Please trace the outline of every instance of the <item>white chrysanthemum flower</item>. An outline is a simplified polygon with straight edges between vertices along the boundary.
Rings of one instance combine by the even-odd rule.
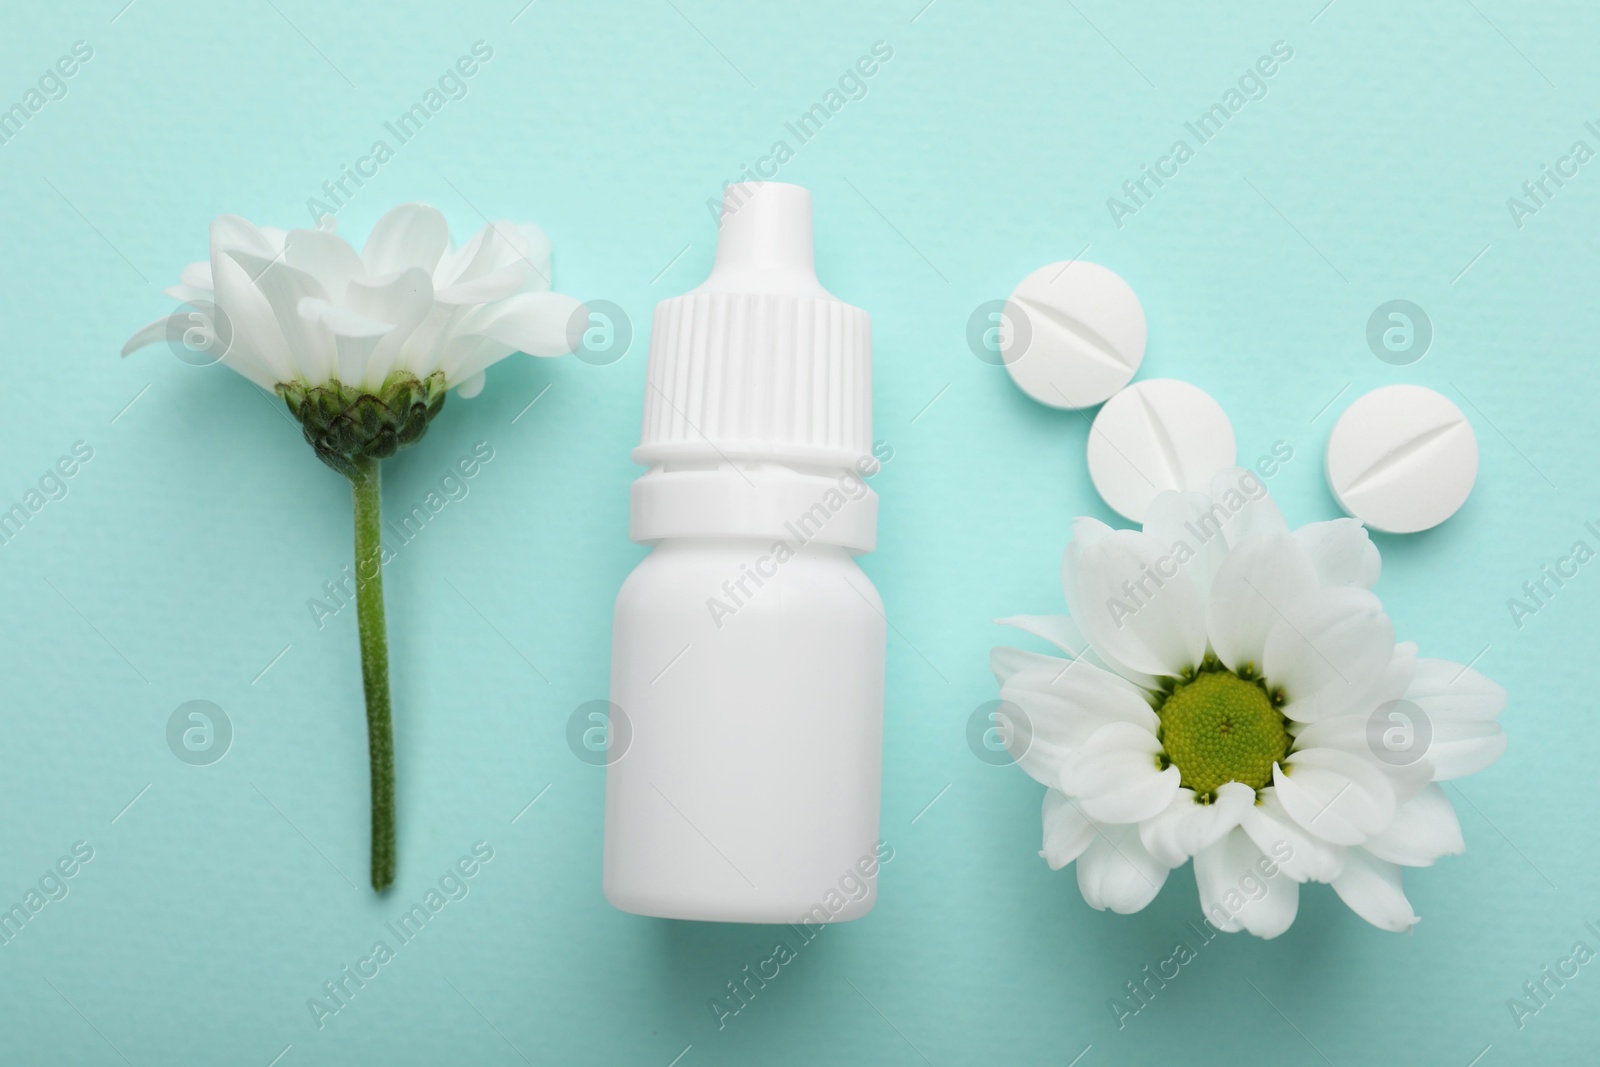
[[[393,882],[396,870],[394,757],[382,569],[392,556],[381,542],[381,461],[421,438],[452,388],[466,398],[482,390],[487,367],[516,351],[550,357],[572,350],[580,302],[550,291],[550,246],[538,227],[502,222],[486,226],[460,249],[452,249],[447,221],[432,207],[414,203],[395,208],[378,221],[359,254],[326,223],[323,229],[286,231],[256,226],[237,216],[221,215],[211,224],[209,261],[190,264],[167,294],[186,305],[138,331],[123,348],[122,356],[163,339],[229,367],[284,399],[320,460],[351,480],[354,506],[357,615],[368,726],[372,805],[371,882],[380,892]]]
[[[211,302],[219,311],[220,361],[270,391],[292,382],[309,388],[334,382],[377,395],[394,374],[408,374],[423,381],[440,372],[445,386],[469,398],[482,389],[485,368],[516,351],[548,357],[571,351],[566,330],[579,301],[550,291],[550,243],[537,226],[504,222],[484,226],[462,248],[452,250],[448,226],[441,212],[422,203],[393,208],[377,222],[359,254],[331,229],[286,231],[256,226],[238,216],[222,215],[211,224],[209,261],[190,264],[166,294],[184,302]],[[124,346],[123,355],[188,328],[191,317],[183,310],[141,328]]]
[[[1148,905],[1173,869],[1193,857],[1201,907],[1216,928],[1274,938],[1293,922],[1303,881],[1327,882],[1359,916],[1386,930],[1405,931],[1418,920],[1402,890],[1400,870],[1465,850],[1459,823],[1439,783],[1493,764],[1506,746],[1497,718],[1505,703],[1505,691],[1467,666],[1418,658],[1415,644],[1395,642],[1391,622],[1370,589],[1380,574],[1378,552],[1357,520],[1341,519],[1288,529],[1277,506],[1252,472],[1234,468],[1217,474],[1210,494],[1166,492],[1152,504],[1142,531],[1116,530],[1087,517],[1076,520],[1062,566],[1069,617],[1020,616],[1001,621],[1049,640],[1067,659],[1003,647],[992,651],[1008,745],[1022,768],[1045,785],[1042,855],[1054,870],[1076,860],[1079,888],[1090,906],[1129,914]],[[1410,737],[1414,751],[1395,753],[1384,736],[1395,729]]]

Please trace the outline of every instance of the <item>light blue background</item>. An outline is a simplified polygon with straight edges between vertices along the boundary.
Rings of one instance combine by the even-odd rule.
[[[1494,1064],[1589,1061],[1599,1036],[1600,963],[1590,965],[1519,1031],[1505,1003],[1597,921],[1595,647],[1600,564],[1590,564],[1519,630],[1505,602],[1600,518],[1594,430],[1600,163],[1591,163],[1519,230],[1505,202],[1600,118],[1589,5],[1333,3],[994,5],[952,0],[762,6],[713,0],[333,5],[300,1],[8,4],[0,38],[0,101],[9,106],[77,39],[95,56],[0,153],[5,380],[0,399],[0,504],[10,506],[78,439],[95,456],[0,554],[0,900],[9,905],[80,839],[96,856],[0,955],[0,1060],[21,1064],[643,1063],[1081,1063]],[[1406,878],[1421,923],[1410,937],[1377,932],[1316,886],[1281,939],[1219,938],[1121,1032],[1106,1002],[1168,953],[1200,911],[1186,869],[1137,917],[1096,913],[1037,857],[1039,785],[968,751],[967,716],[995,693],[986,662],[998,615],[1062,610],[1057,566],[1072,515],[1111,517],[1086,482],[1084,415],[1038,408],[965,346],[966,318],[1040,264],[1081,254],[1121,272],[1144,300],[1151,336],[1142,376],[1181,376],[1210,390],[1230,412],[1246,460],[1286,440],[1296,455],[1270,483],[1293,523],[1334,516],[1320,455],[1336,414],[1363,390],[1399,380],[1437,387],[1468,412],[1482,448],[1478,487],[1463,512],[1432,534],[1382,538],[1385,607],[1425,654],[1470,661],[1510,689],[1508,753],[1495,767],[1452,788],[1469,851]],[[625,540],[651,306],[705,276],[715,235],[705,206],[880,39],[894,58],[779,174],[814,190],[822,280],[875,317],[875,435],[889,442],[878,553],[863,561],[891,612],[882,833],[895,849],[870,918],[828,930],[720,1032],[706,1001],[788,932],[647,920],[610,910],[599,892],[603,773],[568,752],[568,714],[606,692],[611,599],[642,550]],[[476,401],[451,400],[423,443],[386,466],[386,504],[408,509],[480,439],[496,457],[387,572],[400,778],[400,880],[383,900],[365,890],[367,779],[353,612],[316,629],[305,602],[350,559],[349,494],[271,402],[226,369],[185,366],[160,346],[119,362],[124,337],[174,303],[158,292],[204,252],[208,220],[229,211],[263,224],[305,225],[307,201],[480,38],[495,57],[338,215],[357,241],[388,206],[417,199],[439,206],[462,241],[488,217],[539,222],[555,242],[557,288],[625,307],[639,333],[619,363],[508,360]],[[470,888],[320,1031],[305,1001],[480,839],[495,851]],[[1105,202],[1280,39],[1295,57],[1149,204],[1117,228]],[[172,709],[192,698],[218,702],[237,731],[226,759],[202,769],[175,760],[163,735]],[[1367,315],[1397,296],[1424,306],[1437,334],[1421,363],[1390,367],[1364,344]]]

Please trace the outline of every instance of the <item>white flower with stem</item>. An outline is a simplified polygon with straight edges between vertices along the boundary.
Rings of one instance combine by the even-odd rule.
[[[1401,872],[1465,850],[1460,825],[1440,782],[1476,772],[1497,760],[1506,743],[1497,720],[1505,691],[1466,665],[1419,658],[1415,644],[1395,642],[1392,624],[1371,589],[1379,576],[1380,559],[1363,526],[1353,518],[1313,523],[1292,531],[1255,473],[1235,468],[1218,473],[1209,494],[1166,492],[1154,500],[1141,530],[1115,530],[1089,517],[1076,520],[1062,566],[1068,616],[1021,616],[1000,620],[1056,644],[1066,659],[1004,647],[993,649],[992,666],[1000,684],[1002,729],[1017,764],[1045,786],[1042,855],[1054,870],[1076,860],[1079,889],[1090,906],[1130,914],[1148,905],[1173,869],[1193,858],[1201,908],[1218,929],[1275,938],[1293,923],[1302,882],[1327,882],[1360,917],[1385,930],[1404,931],[1418,920],[1402,889]]]
[[[359,254],[324,221],[324,228],[286,231],[254,225],[237,216],[221,215],[211,224],[209,259],[184,268],[180,283],[164,291],[187,306],[142,328],[126,343],[122,355],[158,341],[179,339],[283,398],[319,458],[352,482],[354,503],[357,612],[368,728],[372,806],[371,883],[380,892],[393,881],[395,870],[394,758],[382,576],[380,461],[421,438],[451,389],[468,398],[483,389],[486,368],[516,351],[547,357],[570,351],[569,330],[580,302],[550,291],[550,243],[536,226],[501,222],[485,226],[460,248],[453,248],[443,214],[424,204],[398,206],[377,222]]]

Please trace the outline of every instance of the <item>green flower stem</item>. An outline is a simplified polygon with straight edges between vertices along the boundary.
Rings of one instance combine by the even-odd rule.
[[[368,725],[371,798],[371,884],[380,893],[394,881],[396,863],[394,746],[388,671],[388,655],[381,566],[381,479],[379,459],[356,459],[353,477],[357,607],[363,679]]]

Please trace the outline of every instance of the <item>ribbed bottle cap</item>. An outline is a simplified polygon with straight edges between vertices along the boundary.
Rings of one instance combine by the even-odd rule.
[[[653,320],[641,441],[633,459],[645,465],[763,459],[823,466],[850,467],[871,454],[871,320],[865,311],[838,300],[819,284],[814,270],[811,197],[805,187],[762,181],[726,187],[713,271],[701,287],[658,304]]]

